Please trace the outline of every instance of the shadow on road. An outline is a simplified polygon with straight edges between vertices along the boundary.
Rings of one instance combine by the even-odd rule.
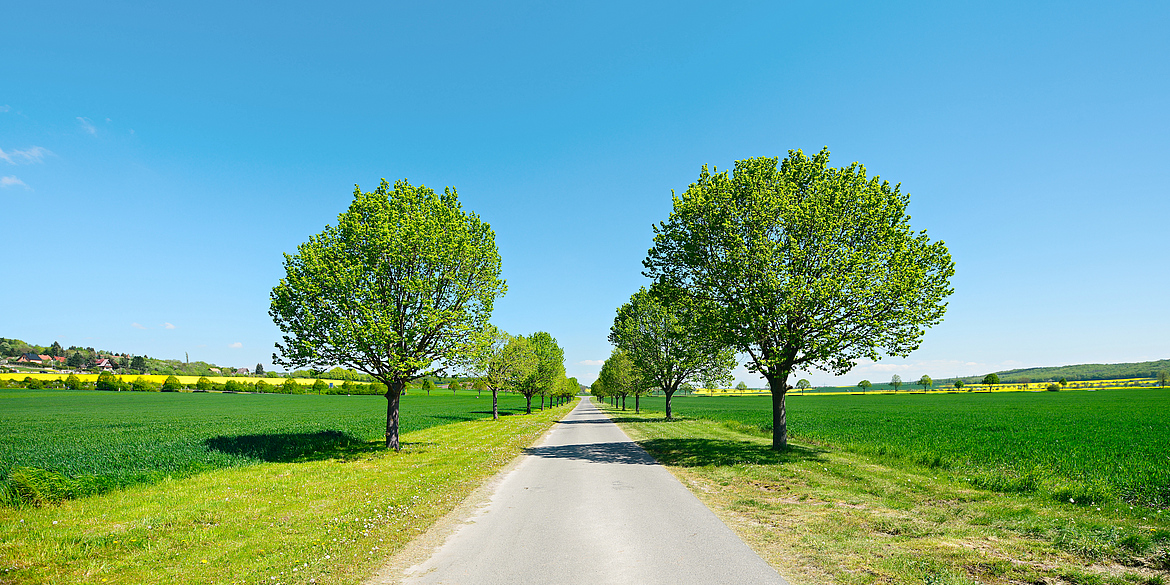
[[[597,443],[531,447],[525,450],[526,454],[544,458],[571,459],[603,463],[635,464],[644,465],[657,465],[657,461],[636,444],[631,442],[615,442],[611,443]]]
[[[799,461],[820,459],[822,451],[790,445],[787,451],[780,452],[772,450],[769,446],[751,442],[730,440],[692,439],[653,439],[644,441],[640,444],[663,464],[685,467],[712,466],[726,466],[738,464],[781,464]]]
[[[567,420],[563,419],[557,422],[557,424],[564,424],[568,425],[581,424],[607,424],[611,422],[611,420],[607,418],[592,418],[590,419],[585,419]]]
[[[212,437],[204,441],[205,447],[221,452],[269,462],[298,462],[331,459],[351,459],[386,449],[381,441],[364,441],[337,430],[326,430],[313,433],[283,433]]]

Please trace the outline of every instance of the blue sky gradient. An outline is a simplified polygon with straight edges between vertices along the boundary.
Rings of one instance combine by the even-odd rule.
[[[910,358],[861,365],[843,378],[812,373],[815,384],[972,374],[1023,366],[1170,358],[1166,307],[1170,161],[1170,10],[1164,3],[990,3],[978,6],[907,4],[544,3],[390,3],[345,7],[293,2],[274,8],[212,2],[187,7],[46,2],[8,6],[0,42],[0,201],[9,259],[0,298],[0,336],[208,361],[235,366],[268,365],[278,332],[267,314],[269,292],[282,274],[282,257],[345,210],[355,183],[372,190],[382,177],[459,190],[462,202],[495,227],[510,291],[498,304],[494,322],[510,332],[550,331],[565,348],[569,373],[589,383],[611,348],[604,338],[616,308],[646,281],[639,272],[656,223],[669,215],[671,190],[684,190],[705,164],[727,169],[736,159],[829,147],[837,167],[856,161],[911,193],[912,225],[946,242],[958,265],[948,315]],[[741,369],[736,377],[754,386],[760,382]]]

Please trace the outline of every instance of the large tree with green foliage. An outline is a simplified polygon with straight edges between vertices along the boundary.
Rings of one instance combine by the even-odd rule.
[[[749,357],[748,368],[766,377],[773,397],[773,448],[787,447],[785,396],[790,375],[796,370],[819,369],[841,376],[862,359],[880,360],[881,355],[905,356],[919,346],[926,328],[942,321],[954,266],[946,246],[912,230],[906,212],[910,197],[897,186],[868,175],[858,162],[843,168],[830,168],[827,148],[811,157],[796,149],[783,160],[762,157],[736,161],[733,172],[712,172],[704,165],[698,180],[673,199],[674,208],[668,220],[655,227],[654,244],[644,262],[645,274],[669,295],[684,296],[704,305],[703,327]]]
[[[672,417],[672,397],[681,384],[689,380],[729,380],[731,369],[735,367],[734,354],[717,336],[709,335],[707,329],[700,327],[692,303],[686,297],[675,297],[674,303],[665,303],[644,288],[633,295],[628,303],[619,308],[609,335],[610,342],[622,349],[645,378],[662,390],[665,396],[665,415],[668,420]],[[639,407],[636,396],[636,412]]]
[[[399,401],[408,382],[437,373],[476,350],[496,299],[506,292],[493,230],[475,214],[462,210],[455,189],[447,188],[441,195],[428,188],[399,181],[391,188],[384,179],[376,190],[366,193],[355,187],[353,202],[334,225],[300,245],[295,255],[285,255],[285,276],[272,291],[270,314],[283,333],[272,363],[287,367],[340,365],[365,372],[387,387],[386,446],[398,450]]]

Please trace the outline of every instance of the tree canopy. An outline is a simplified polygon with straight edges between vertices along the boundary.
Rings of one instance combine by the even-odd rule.
[[[488,325],[486,342],[465,368],[479,378],[476,385],[481,384],[492,392],[493,404],[493,418],[498,420],[498,391],[516,390],[537,368],[537,355],[533,350],[529,339],[523,336],[511,336],[498,328]]]
[[[537,394],[547,395],[552,393],[560,379],[564,377],[564,354],[554,338],[548,332],[535,332],[528,339],[529,347],[535,359],[535,364],[525,377],[516,384],[514,389],[526,397],[526,413],[531,415],[531,398]]]
[[[684,296],[704,305],[703,326],[731,347],[749,356],[748,369],[766,377],[773,396],[773,447],[781,449],[788,445],[784,400],[790,375],[796,370],[816,369],[839,375],[846,373],[861,359],[879,360],[883,355],[905,356],[919,346],[926,328],[942,321],[954,266],[945,245],[911,229],[906,211],[910,198],[896,185],[868,175],[858,162],[842,168],[830,168],[827,148],[811,157],[796,149],[783,160],[763,157],[737,161],[732,173],[711,171],[704,165],[699,177],[681,196],[674,196],[671,217],[655,228],[654,244],[644,261],[645,274],[670,295]]]
[[[424,376],[439,373],[477,348],[496,299],[506,292],[506,283],[500,278],[501,264],[493,230],[475,214],[461,209],[455,189],[448,188],[441,194],[403,180],[391,187],[384,179],[372,193],[355,187],[352,202],[336,223],[299,246],[295,255],[285,255],[285,276],[272,291],[270,314],[283,333],[272,363],[291,368],[340,365],[364,372],[388,387],[386,446],[398,449],[398,400],[407,383]]]
[[[715,336],[703,334],[708,331],[700,327],[692,304],[684,297],[676,297],[672,303],[665,303],[643,288],[633,295],[628,303],[619,308],[609,335],[610,342],[623,350],[637,369],[648,381],[662,390],[665,395],[665,417],[672,418],[672,396],[684,382],[702,380],[729,380],[731,369],[735,367],[734,353]]]
[[[614,348],[609,358],[605,360],[598,376],[598,381],[606,395],[621,399],[621,407],[625,410],[625,399],[628,395],[633,394],[638,387],[644,383],[641,375],[627,353],[620,348]]]

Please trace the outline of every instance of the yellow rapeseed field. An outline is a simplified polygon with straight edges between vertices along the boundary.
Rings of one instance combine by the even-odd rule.
[[[28,377],[45,381],[54,380],[65,380],[69,374],[51,373],[0,373],[0,379],[23,380]],[[258,380],[263,380],[270,384],[282,384],[286,378],[206,376],[212,383],[223,384],[230,380],[248,384],[255,384]],[[169,375],[146,375],[129,374],[114,376],[129,384],[139,378],[154,383],[161,384],[167,379]],[[199,380],[200,376],[193,376],[177,375],[176,377],[183,385],[193,385]],[[75,374],[83,382],[95,382],[100,374]],[[299,378],[292,379],[301,385],[313,385],[315,379]]]

